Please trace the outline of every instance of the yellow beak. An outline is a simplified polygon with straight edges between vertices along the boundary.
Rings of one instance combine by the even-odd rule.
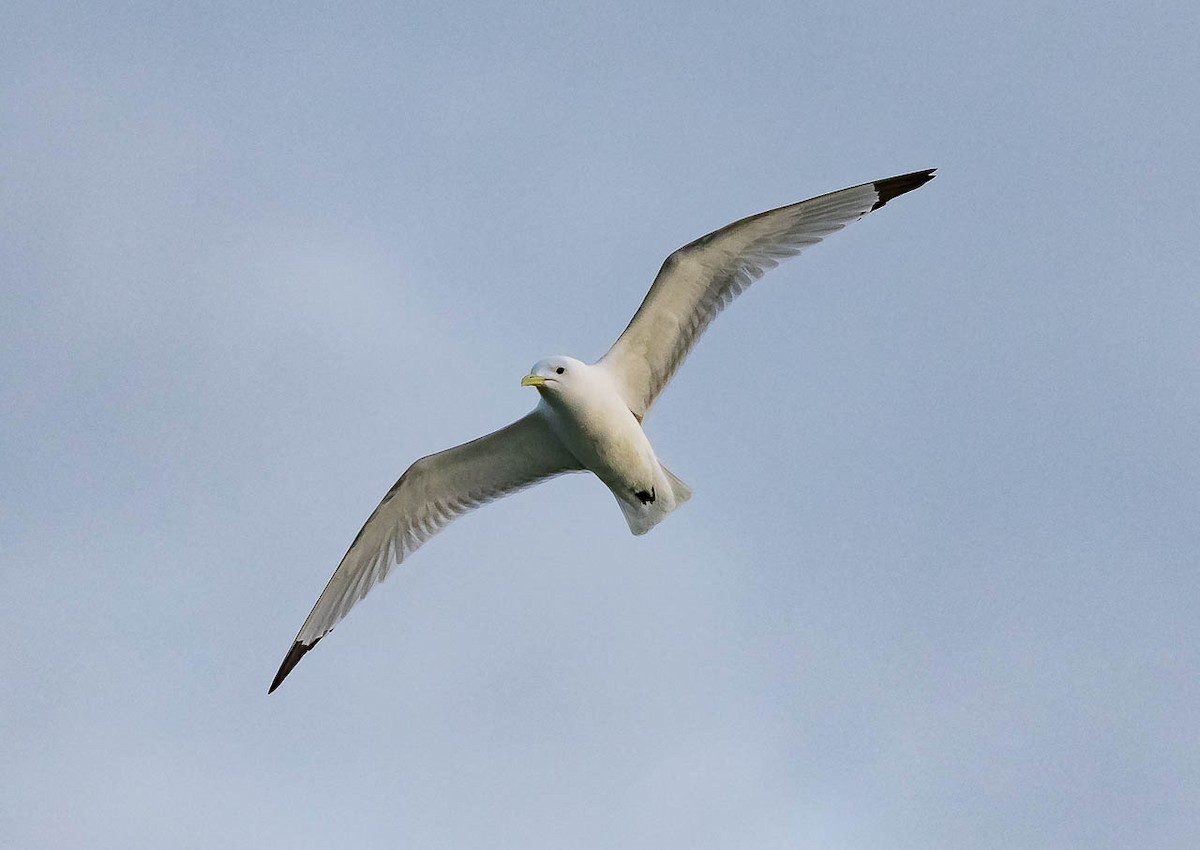
[[[534,374],[530,374],[523,377],[521,381],[521,387],[540,386],[546,382],[545,378]]]

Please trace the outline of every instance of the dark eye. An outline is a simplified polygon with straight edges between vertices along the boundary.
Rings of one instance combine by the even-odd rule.
[[[561,367],[556,368],[556,374],[562,374],[565,372],[565,368],[560,366]]]

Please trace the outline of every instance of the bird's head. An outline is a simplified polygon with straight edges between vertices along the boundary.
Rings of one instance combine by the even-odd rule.
[[[565,356],[556,356],[539,360],[521,381],[522,387],[534,387],[544,396],[550,393],[559,394],[568,389],[587,367],[581,361]]]

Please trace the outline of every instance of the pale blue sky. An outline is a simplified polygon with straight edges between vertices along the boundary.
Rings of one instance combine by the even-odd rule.
[[[0,615],[0,845],[25,848],[1126,848],[1200,845],[1200,391],[1198,6],[1180,1],[1145,5],[883,3],[456,6],[397,4],[8,4],[0,15],[0,444]],[[938,166],[938,179],[768,275],[715,323],[645,424],[663,460],[694,488],[693,500],[648,536],[634,539],[598,481],[569,476],[489,507],[450,527],[370,596],[268,699],[265,690],[293,634],[362,521],[411,459],[499,427],[532,406],[518,379],[542,355],[599,356],[628,320],[668,251],[738,217],[863,181]]]

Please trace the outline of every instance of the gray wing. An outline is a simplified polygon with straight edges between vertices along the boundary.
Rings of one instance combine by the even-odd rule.
[[[555,436],[538,408],[530,414],[502,429],[476,440],[415,461],[393,486],[359,532],[298,633],[268,692],[273,692],[307,652],[345,616],[390,570],[453,520],[472,509],[556,475],[583,468]]]
[[[632,412],[642,418],[707,326],[725,306],[768,270],[898,196],[921,186],[934,177],[931,169],[859,185],[745,218],[707,235],[675,251],[665,261],[649,291],[627,328],[599,362],[610,370]]]

